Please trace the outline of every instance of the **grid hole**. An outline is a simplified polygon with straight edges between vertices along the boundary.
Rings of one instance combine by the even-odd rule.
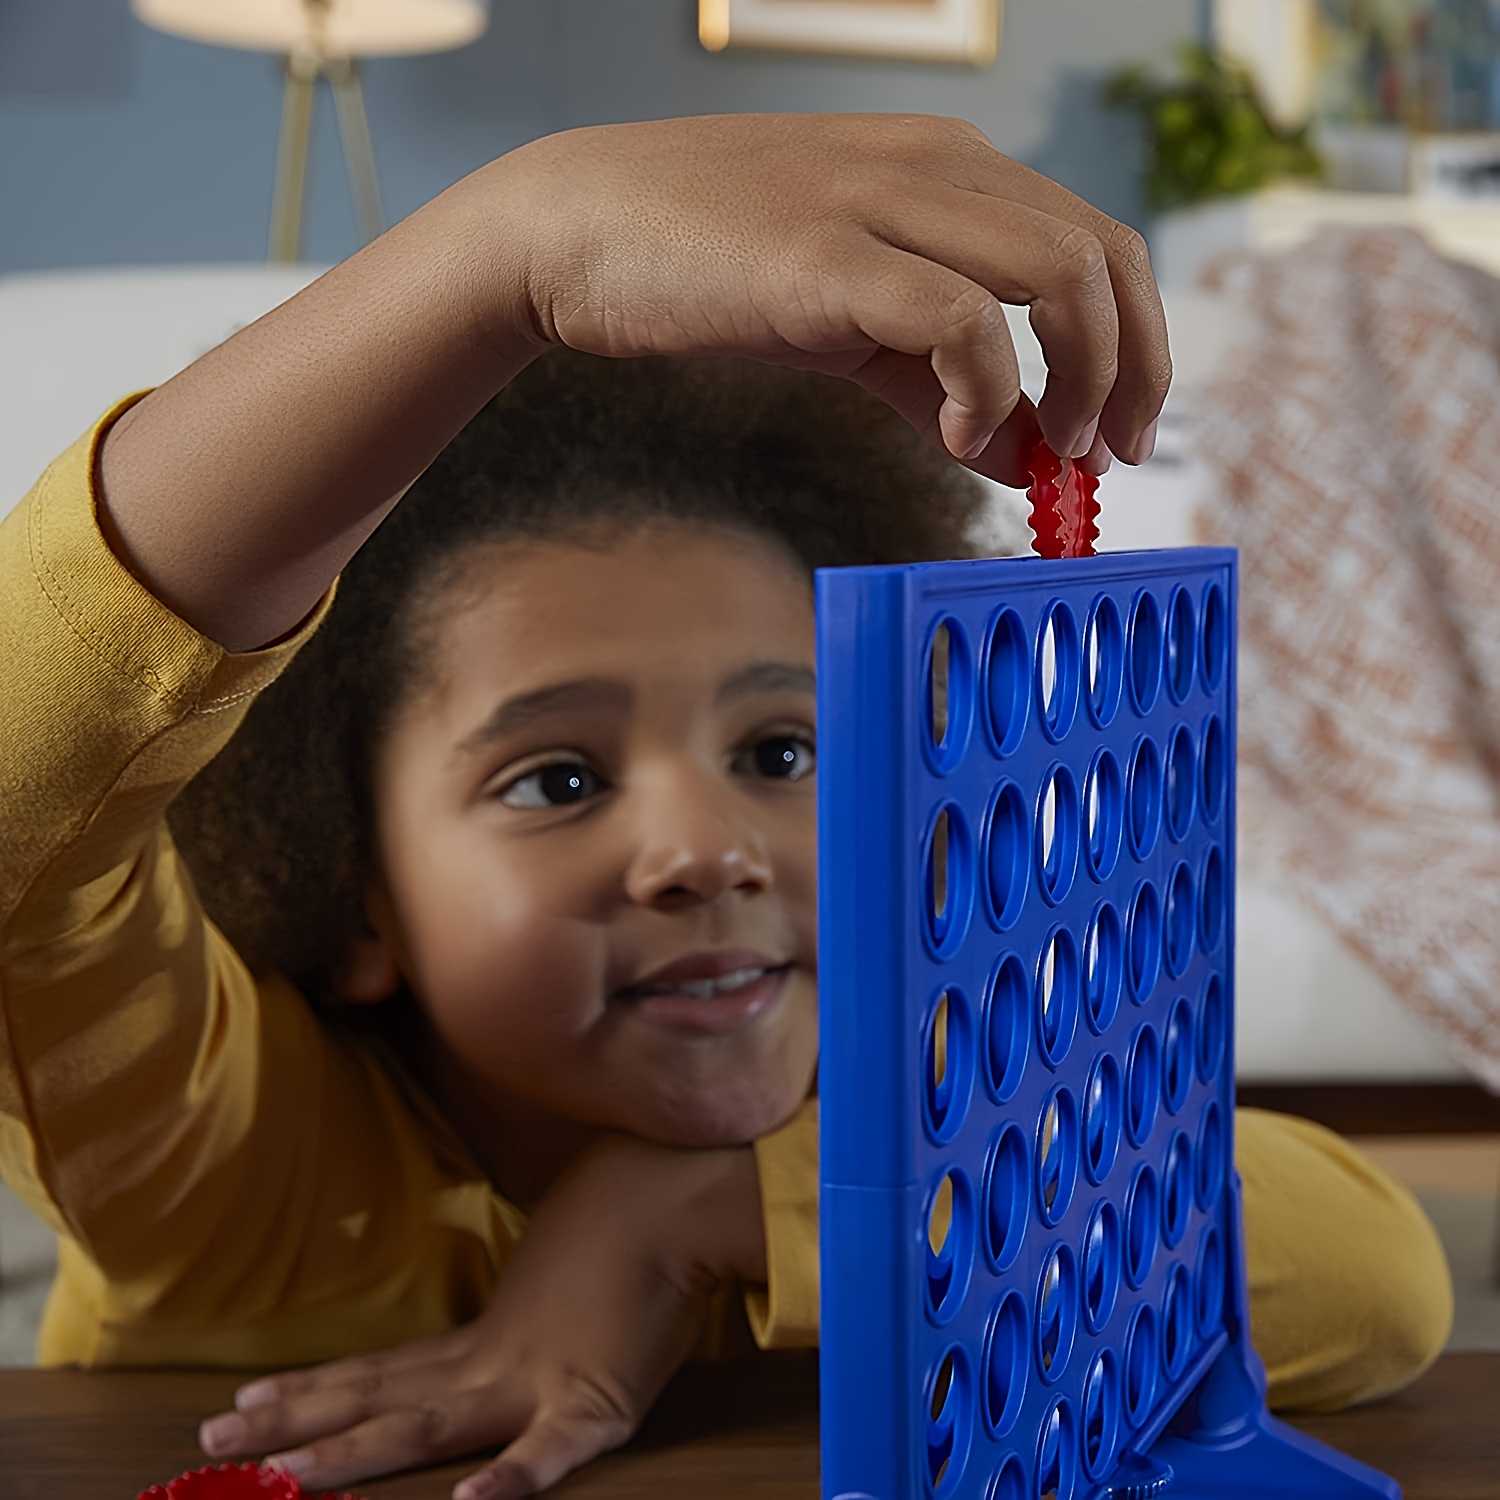
[[[1214,1207],[1223,1184],[1225,1172],[1225,1141],[1223,1124],[1217,1104],[1211,1100],[1205,1108],[1200,1122],[1195,1157],[1194,1186],[1198,1206],[1206,1211]]]
[[[1210,692],[1216,692],[1222,682],[1227,662],[1229,634],[1228,611],[1224,593],[1219,584],[1211,582],[1205,590],[1203,600],[1201,642],[1201,667],[1204,686]]]
[[[1128,824],[1131,851],[1138,860],[1146,859],[1155,847],[1160,831],[1163,794],[1163,768],[1160,754],[1154,742],[1148,738],[1141,738],[1133,749],[1129,773],[1127,796]]]
[[[1102,1332],[1111,1315],[1117,1300],[1121,1270],[1122,1248],[1120,1221],[1114,1205],[1102,1199],[1093,1210],[1085,1232],[1083,1256],[1083,1304],[1085,1324],[1090,1333],[1097,1335]]]
[[[934,925],[944,922],[948,916],[948,864],[949,842],[949,812],[945,809],[939,814],[932,841],[931,867],[932,873],[930,884]]]
[[[1223,1058],[1226,1035],[1226,1018],[1222,982],[1217,974],[1211,974],[1206,982],[1200,1008],[1197,1043],[1197,1066],[1200,1079],[1207,1084],[1216,1078]]]
[[[1036,685],[1043,729],[1051,740],[1059,741],[1067,734],[1076,716],[1080,677],[1079,640],[1075,617],[1067,604],[1057,599],[1049,605],[1038,640],[1036,659]]]
[[[1124,822],[1124,783],[1118,760],[1108,749],[1101,749],[1095,755],[1086,777],[1084,792],[1084,853],[1090,875],[1096,880],[1103,880],[1112,873],[1119,858]]]
[[[967,1110],[972,1089],[973,1061],[973,1025],[967,999],[960,990],[951,987],[941,993],[929,1017],[924,1040],[925,1063],[924,1068],[926,1117],[929,1130],[935,1141],[941,1145],[956,1133]]]
[[[1156,1175],[1148,1165],[1138,1167],[1127,1190],[1124,1230],[1124,1269],[1127,1282],[1133,1288],[1139,1289],[1149,1274],[1158,1242],[1158,1192]]]
[[[1132,1040],[1127,1065],[1125,1127],[1131,1143],[1137,1147],[1144,1146],[1156,1120],[1160,1083],[1160,1050],[1156,1032],[1150,1025],[1144,1025],[1138,1028]]]
[[[1123,686],[1124,666],[1124,632],[1119,609],[1108,595],[1099,595],[1094,602],[1086,621],[1084,652],[1089,715],[1097,727],[1104,728],[1112,721],[1118,709]]]
[[[1002,1297],[990,1321],[985,1344],[984,1408],[986,1421],[994,1436],[1003,1437],[1013,1426],[1019,1415],[1027,1384],[1028,1354],[1027,1322],[1024,1300],[1017,1291],[1011,1290]]]
[[[1110,902],[1100,902],[1091,915],[1085,936],[1084,977],[1085,1012],[1090,1029],[1101,1036],[1113,1020],[1118,1008],[1124,973],[1124,933],[1118,913]]]
[[[1163,1045],[1163,1096],[1167,1109],[1174,1114],[1182,1108],[1191,1087],[1194,1067],[1193,1011],[1185,998],[1175,1000],[1169,1015]]]
[[[1168,973],[1175,978],[1182,977],[1192,956],[1199,917],[1191,869],[1184,861],[1175,866],[1168,883],[1164,919],[1164,956]]]
[[[1207,1337],[1217,1331],[1222,1317],[1225,1282],[1225,1267],[1223,1251],[1217,1230],[1211,1223],[1205,1230],[1200,1240],[1194,1283],[1195,1317],[1200,1336]]]
[[[1127,1420],[1132,1427],[1139,1427],[1151,1413],[1157,1384],[1158,1356],[1155,1314],[1149,1305],[1140,1305],[1134,1312],[1126,1334],[1124,1358],[1124,1409]]]
[[[948,957],[957,951],[967,931],[973,887],[973,852],[966,821],[957,805],[949,802],[938,810],[926,843],[924,916],[928,938],[939,957]]]
[[[942,1257],[947,1248],[947,1243],[951,1232],[953,1195],[951,1177],[944,1176],[934,1196],[928,1223],[928,1242],[930,1252],[936,1257]]]
[[[1044,1059],[1053,1068],[1062,1062],[1071,1046],[1076,1029],[1080,989],[1079,957],[1073,938],[1066,928],[1058,926],[1049,935],[1039,960],[1036,988],[1039,1045]]]
[[[1216,714],[1206,720],[1203,731],[1201,769],[1201,803],[1205,822],[1210,825],[1217,824],[1223,810],[1227,778],[1227,748],[1223,723]]]
[[[1181,1240],[1186,1231],[1194,1194],[1192,1153],[1187,1137],[1180,1129],[1170,1138],[1164,1160],[1162,1179],[1162,1237],[1169,1248],[1174,1248]]]
[[[1085,1172],[1090,1182],[1097,1186],[1102,1184],[1114,1162],[1118,1151],[1122,1121],[1122,1089],[1119,1068],[1113,1056],[1103,1052],[1095,1059],[1085,1084],[1085,1102],[1082,1128],[1084,1141],[1083,1162]]]
[[[1178,725],[1171,734],[1166,761],[1164,802],[1168,834],[1173,841],[1180,842],[1190,832],[1196,808],[1197,767],[1195,746],[1191,732],[1185,725]]]
[[[948,697],[950,654],[950,633],[948,624],[944,622],[939,625],[934,635],[930,652],[928,687],[930,736],[934,746],[941,749],[947,736],[949,725],[949,708]]]
[[[1107,1349],[1096,1355],[1085,1378],[1081,1401],[1082,1453],[1085,1469],[1091,1477],[1098,1479],[1106,1475],[1115,1458],[1120,1414],[1119,1378],[1113,1354]]]
[[[956,1345],[946,1351],[931,1375],[924,1403],[926,1423],[926,1475],[930,1489],[936,1494],[951,1494],[960,1479],[966,1461],[970,1430],[971,1388],[969,1372],[962,1349]]]
[[[1163,1364],[1169,1379],[1174,1380],[1183,1373],[1191,1349],[1193,1334],[1193,1303],[1191,1286],[1186,1268],[1179,1263],[1173,1267],[1168,1277],[1164,1295],[1161,1333]]]
[[[952,1168],[941,1177],[929,1195],[925,1218],[927,1247],[926,1276],[929,1315],[936,1324],[946,1323],[957,1312],[965,1296],[972,1266],[973,1218],[972,1192],[967,1176],[958,1168]]]
[[[992,742],[999,755],[1009,755],[1015,751],[1025,731],[1029,709],[1031,673],[1026,631],[1023,623],[1014,609],[1002,608],[992,618],[987,639],[985,677],[986,718]]]
[[[1026,1486],[1025,1470],[1018,1455],[1012,1453],[1007,1456],[995,1474],[986,1493],[986,1500],[1025,1500]]]
[[[1029,987],[1025,972],[1018,957],[1008,953],[996,965],[989,984],[986,1008],[986,1067],[990,1089],[997,1100],[1003,1103],[1013,1095],[1021,1080],[1028,1055],[1030,1026]]]
[[[1029,1216],[1030,1184],[1028,1151],[1024,1134],[1018,1125],[1011,1123],[1004,1127],[994,1142],[987,1160],[984,1181],[984,1212],[987,1253],[997,1272],[1003,1273],[1015,1262],[1022,1244]]]
[[[1045,1383],[1054,1383],[1062,1376],[1071,1355],[1075,1336],[1078,1308],[1077,1274],[1071,1251],[1065,1245],[1057,1244],[1049,1248],[1043,1261],[1037,1288],[1035,1330],[1035,1351],[1038,1369]]]
[[[1036,1170],[1036,1181],[1039,1211],[1045,1224],[1055,1227],[1071,1203],[1078,1165],[1078,1121],[1076,1105],[1072,1095],[1067,1089],[1059,1087],[1052,1090],[1045,1100],[1038,1128]]]
[[[1080,811],[1077,788],[1071,773],[1062,765],[1054,765],[1046,774],[1038,800],[1037,817],[1037,861],[1042,892],[1049,904],[1057,904],[1067,895],[1073,884],[1078,860]]]
[[[1180,586],[1174,590],[1169,602],[1166,641],[1166,673],[1168,692],[1174,702],[1181,704],[1192,690],[1197,662],[1197,624],[1193,600],[1188,591]]]
[[[1058,1398],[1048,1410],[1042,1421],[1038,1436],[1035,1490],[1036,1500],[1071,1500],[1075,1484],[1077,1445],[1072,1408],[1064,1398]]]
[[[991,800],[986,827],[986,864],[989,913],[993,923],[1001,932],[1013,925],[1020,915],[1026,896],[1030,858],[1029,822],[1025,802],[1020,790],[1013,782],[1005,781],[997,788]]]
[[[1127,947],[1128,969],[1132,998],[1138,1004],[1144,1004],[1154,988],[1160,971],[1162,915],[1160,899],[1152,882],[1144,881],[1134,891],[1127,921]]]
[[[1224,857],[1218,846],[1212,846],[1205,857],[1200,888],[1199,940],[1205,954],[1212,954],[1218,946],[1222,934],[1225,914],[1226,886],[1224,871]]]
[[[1145,715],[1154,705],[1160,689],[1163,651],[1163,628],[1160,608],[1152,594],[1143,590],[1136,598],[1132,607],[1129,638],[1129,685],[1132,704],[1138,714]]]

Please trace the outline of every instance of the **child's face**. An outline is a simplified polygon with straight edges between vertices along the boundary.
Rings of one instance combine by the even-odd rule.
[[[598,550],[545,541],[482,550],[439,604],[429,679],[381,746],[375,780],[382,881],[370,904],[381,937],[466,1086],[568,1118],[680,1145],[742,1142],[785,1121],[807,1094],[816,1060],[815,937],[814,623],[808,579],[767,540],[674,524],[633,532]]]

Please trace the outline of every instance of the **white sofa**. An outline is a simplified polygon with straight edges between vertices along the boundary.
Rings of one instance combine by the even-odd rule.
[[[306,284],[318,268],[252,265],[47,273],[0,278],[0,515],[11,509],[46,463],[121,394],[160,381]],[[1371,970],[1280,886],[1276,870],[1243,866],[1239,872],[1237,989],[1239,1075],[1255,1082],[1459,1079],[1462,1071]],[[1208,476],[1187,445],[1194,396],[1237,340],[1241,314],[1230,300],[1185,293],[1167,299],[1178,376],[1155,461],[1136,472],[1117,467],[1103,488],[1102,542],[1109,549],[1181,545],[1191,540],[1190,515]],[[1025,382],[1035,393],[1043,373],[1039,351],[1020,312],[1012,319]],[[1014,497],[1003,491],[996,505],[1014,507]]]

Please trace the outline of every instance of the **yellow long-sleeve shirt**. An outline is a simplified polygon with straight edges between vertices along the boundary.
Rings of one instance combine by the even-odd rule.
[[[232,735],[253,697],[276,677],[319,623],[321,611],[285,643],[234,657],[194,631],[151,596],[112,555],[96,525],[92,478],[98,441],[122,405],[52,467],[0,531],[0,1172],[61,1237],[59,1275],[41,1329],[43,1363],[277,1365],[317,1360],[437,1332],[475,1315],[487,1302],[525,1220],[490,1185],[441,1116],[371,1049],[320,1024],[300,993],[282,978],[257,981],[201,910],[163,819],[168,802]],[[810,1113],[759,1146],[772,1285],[750,1295],[752,1319],[767,1345],[816,1339],[816,1278],[782,1275],[807,1259],[787,1249],[815,1237],[816,1126]]]
[[[274,679],[318,625],[321,611],[287,642],[234,657],[167,611],[112,555],[96,524],[93,478],[97,444],[121,405],[57,462],[0,528],[0,1173],[61,1236],[60,1268],[39,1339],[43,1363],[285,1366],[381,1347],[447,1329],[486,1305],[525,1219],[495,1192],[440,1114],[369,1046],[323,1026],[291,983],[256,979],[202,912],[163,819],[170,800],[232,735],[253,697]],[[1273,1399],[1326,1407],[1396,1387],[1437,1354],[1452,1311],[1442,1252],[1415,1202],[1342,1141],[1306,1123],[1242,1110],[1237,1117],[1237,1163],[1243,1176],[1253,1332],[1271,1373]],[[764,1346],[817,1342],[817,1107],[756,1146],[768,1249],[768,1285],[747,1295],[756,1336]]]

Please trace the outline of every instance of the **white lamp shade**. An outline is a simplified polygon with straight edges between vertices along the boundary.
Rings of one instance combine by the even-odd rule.
[[[216,45],[289,54],[317,50],[330,57],[409,55],[447,50],[468,44],[483,34],[489,21],[486,0],[329,0],[323,10],[321,48],[316,45],[308,0],[131,0],[131,8],[139,20],[161,31]]]

